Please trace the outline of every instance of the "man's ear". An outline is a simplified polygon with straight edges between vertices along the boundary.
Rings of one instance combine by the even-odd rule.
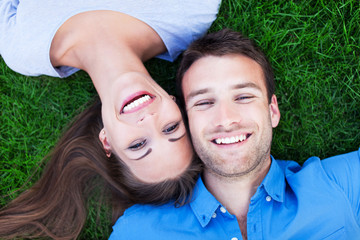
[[[111,147],[107,139],[105,129],[104,131],[104,127],[100,132],[99,135],[99,139],[101,142],[108,158],[109,157],[111,156]]]
[[[270,104],[269,105],[271,120],[272,126],[273,128],[277,127],[278,123],[279,123],[281,114],[279,109],[277,100],[276,95],[272,95]]]

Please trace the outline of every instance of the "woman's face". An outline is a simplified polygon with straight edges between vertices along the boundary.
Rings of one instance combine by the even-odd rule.
[[[193,152],[182,118],[179,108],[173,100],[150,76],[141,73],[133,72],[122,75],[110,88],[109,95],[102,99],[102,116],[104,125],[104,129],[100,132],[99,136],[105,148],[118,156],[129,167],[133,174],[141,180],[147,182],[157,182],[180,175],[189,165],[193,156]]]

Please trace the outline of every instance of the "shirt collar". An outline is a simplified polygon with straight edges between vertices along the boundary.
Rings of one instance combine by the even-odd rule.
[[[281,161],[276,161],[271,155],[271,165],[268,173],[264,179],[260,187],[263,186],[266,192],[275,200],[279,202],[283,202],[284,200],[285,188],[286,188],[284,171],[282,168],[284,167]]]
[[[203,182],[201,176],[200,176],[193,191],[192,201],[190,203],[192,210],[202,227],[205,227],[209,223],[217,209],[221,205],[215,197],[208,191]],[[280,161],[276,161],[271,155],[271,165],[269,171],[259,188],[263,187],[268,194],[275,200],[279,202],[283,202],[284,198],[285,190],[285,180],[284,169],[285,165]]]
[[[220,205],[220,204],[212,194],[208,191],[203,182],[201,176],[200,176],[193,191],[193,195],[192,200],[190,203],[190,205],[194,214],[198,220],[202,227],[206,227],[206,226],[210,221],[213,215],[217,209]]]

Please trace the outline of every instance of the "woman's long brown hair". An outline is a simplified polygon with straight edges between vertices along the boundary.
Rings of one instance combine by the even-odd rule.
[[[173,200],[175,204],[182,205],[187,201],[201,169],[200,162],[194,161],[186,171],[177,178],[154,184],[143,183],[134,176],[123,162],[114,156],[107,158],[98,137],[100,131],[103,127],[101,115],[101,101],[97,98],[95,103],[80,114],[71,125],[57,144],[51,154],[46,158],[48,161],[41,177],[32,187],[21,194],[0,211],[0,238],[25,238],[50,237],[56,239],[75,239],[80,233],[85,223],[87,216],[87,204],[90,197],[96,191],[105,191],[100,195],[107,196],[106,201],[112,208],[112,218],[113,222],[121,215],[126,208],[136,203],[153,204],[161,204]]]

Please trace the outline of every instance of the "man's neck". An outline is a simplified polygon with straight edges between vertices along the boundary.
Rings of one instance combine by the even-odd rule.
[[[222,205],[224,205],[229,212],[237,216],[246,216],[251,197],[254,195],[257,189],[263,178],[254,179],[252,178],[243,178],[235,180],[220,177],[212,172],[205,170],[203,176],[205,184],[207,188],[216,198]]]
[[[203,175],[204,183],[207,188],[216,198],[231,214],[235,215],[237,219],[244,239],[246,238],[247,215],[251,198],[255,193],[258,187],[261,183],[265,177],[269,170],[271,163],[270,156],[259,168],[248,174],[238,177],[226,177],[220,176],[208,169],[205,169]]]

